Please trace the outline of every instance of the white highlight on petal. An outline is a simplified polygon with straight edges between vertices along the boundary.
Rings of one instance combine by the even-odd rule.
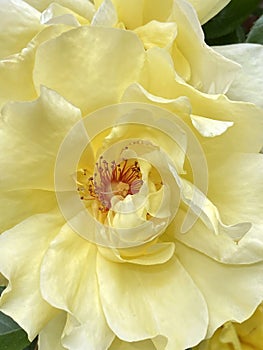
[[[213,137],[221,135],[227,131],[227,129],[234,125],[235,124],[231,121],[221,121],[203,117],[195,115],[191,115],[190,117],[193,125],[200,134],[205,137]]]

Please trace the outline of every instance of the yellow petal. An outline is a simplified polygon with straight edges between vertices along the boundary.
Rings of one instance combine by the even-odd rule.
[[[137,79],[144,60],[144,50],[141,43],[134,33],[113,28],[93,27],[82,27],[62,34],[59,38],[54,39],[42,44],[38,49],[36,56],[36,60],[34,74],[34,80],[37,87],[41,84],[45,85],[59,92],[74,104],[81,108],[84,114],[97,108],[109,104],[117,103],[121,94],[128,84]]]
[[[0,88],[1,92],[0,99],[0,108],[6,102],[12,100],[31,100],[37,97],[37,94],[33,82],[33,77],[32,79],[35,57],[35,52],[40,43],[58,35],[64,31],[69,29],[70,27],[62,25],[56,25],[45,28],[28,43],[27,47],[18,54],[11,56],[4,60],[0,61]]]
[[[54,91],[42,88],[40,97],[36,100],[32,102],[11,102],[2,109],[1,129],[0,127],[1,139],[0,137],[1,151],[0,162],[5,171],[1,176],[1,183],[0,187],[4,190],[33,189],[53,189],[54,185],[54,168],[58,149],[61,142],[72,125],[78,121],[81,117],[80,111],[65,100]]]
[[[213,137],[218,136],[224,133],[229,127],[233,126],[234,123],[230,121],[220,121],[212,119],[202,117],[194,115],[191,115],[191,120],[194,126],[199,132],[202,136],[209,137]]]
[[[40,23],[40,13],[32,7],[26,3],[22,1],[12,0],[2,0],[0,10],[0,57],[1,59],[7,56],[17,53],[24,48],[27,44],[43,27]]]
[[[162,47],[169,47],[173,42],[177,34],[177,28],[176,23],[168,22],[169,23],[164,23],[153,20],[145,25],[137,28],[133,31],[139,36],[139,38],[143,41],[145,49],[148,49],[155,46]]]
[[[62,342],[65,347],[71,349],[86,349],[88,347],[95,349],[103,349],[108,347],[112,342],[114,335],[107,325],[100,303],[97,284],[96,270],[96,258],[97,248],[73,232],[66,224],[62,229],[59,234],[52,242],[49,249],[45,255],[42,265],[40,279],[42,296],[54,307],[67,311],[70,315],[65,326]]]
[[[35,337],[50,319],[54,317],[57,311],[46,302],[43,299],[40,293],[39,282],[40,265],[51,240],[56,236],[63,222],[63,218],[57,213],[47,213],[32,216],[0,236],[0,264],[2,274],[9,280],[9,284],[3,293],[1,299],[1,311],[11,316],[28,334],[32,341]]]
[[[55,194],[48,191],[28,190],[22,190],[18,191],[1,191],[0,204],[0,210],[1,214],[0,221],[0,233],[14,226],[28,217],[38,213],[44,213],[49,211],[56,207],[57,204]]]
[[[85,18],[79,15],[73,11],[65,7],[60,5],[57,3],[51,3],[47,9],[41,14],[41,22],[47,25],[47,24],[58,23],[63,23],[63,19],[67,19],[72,21],[73,26],[78,26],[79,24],[84,25],[91,23]],[[63,24],[67,24],[69,23],[65,23]]]
[[[111,0],[106,0],[102,2],[102,3],[95,14],[92,20],[91,25],[98,25],[112,27],[117,24],[118,20],[118,17],[115,8],[112,3]]]
[[[132,342],[130,343],[122,341],[117,338],[116,338],[110,347],[109,350],[156,350],[156,348],[153,344],[151,340],[147,340],[139,342]]]
[[[193,6],[197,12],[201,24],[203,24],[213,17],[227,5],[231,0],[210,0],[206,1],[198,0],[188,0]]]
[[[230,86],[227,92],[227,96],[231,99],[235,100],[251,102],[263,108],[263,103],[262,98],[261,89],[263,82],[263,75],[261,67],[263,59],[263,45],[243,43],[242,44],[238,44],[215,47],[214,49],[221,54],[230,59],[240,64],[242,68],[238,73],[234,80]]]
[[[61,339],[66,320],[66,313],[64,312],[60,312],[57,316],[52,319],[41,331],[39,335],[38,349],[41,350],[50,350],[48,349],[57,350],[66,350],[66,348],[62,346],[61,341]]]
[[[231,61],[220,55],[204,43],[204,36],[197,16],[191,5],[183,0],[178,0],[173,2],[173,10],[171,16],[169,17],[169,21],[175,21],[178,27],[178,34],[176,38],[176,45],[188,62],[191,68],[191,73],[190,80],[185,79],[188,77],[183,77],[189,84],[204,92],[211,93],[224,93],[230,85],[239,69],[239,65],[232,61]]]
[[[222,264],[211,259],[205,255],[198,252],[177,242],[176,247],[176,252],[181,263],[188,272],[202,293],[207,303],[209,312],[209,324],[207,336],[209,338],[218,327],[230,319],[234,321],[241,322],[248,318],[262,300],[263,286],[263,262],[247,265]]]
[[[205,335],[208,321],[205,301],[194,284],[191,279],[176,259],[172,259],[168,262],[164,264],[155,266],[141,266],[129,264],[121,264],[110,262],[98,255],[98,262],[97,271],[102,305],[107,321],[114,332],[120,339],[127,341],[137,341],[161,335],[167,338],[168,343],[166,348],[167,350],[184,349],[195,344],[201,340]],[[117,308],[112,306],[117,304]]]
[[[55,3],[67,8],[87,19],[88,19],[90,22],[95,12],[95,10],[94,6],[91,1],[81,0],[56,0]],[[43,11],[52,3],[54,3],[54,0],[26,0],[26,2],[35,8],[42,12]]]

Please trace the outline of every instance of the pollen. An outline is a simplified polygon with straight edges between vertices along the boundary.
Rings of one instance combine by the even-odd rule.
[[[98,201],[99,205],[99,210],[103,213],[107,213],[111,207],[111,200],[113,196],[119,196],[120,199],[124,199],[126,196],[138,193],[143,183],[139,163],[137,160],[129,159],[130,160],[124,159],[119,164],[114,161],[109,163],[101,156],[95,166],[95,171],[93,176],[89,176],[86,169],[80,169],[78,172],[78,188],[77,188],[81,200],[87,201],[94,200]]]

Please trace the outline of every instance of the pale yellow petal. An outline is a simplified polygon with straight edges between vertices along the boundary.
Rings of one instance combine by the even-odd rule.
[[[194,115],[191,115],[191,119],[192,123],[202,136],[209,137],[213,137],[218,136],[226,132],[229,127],[233,126],[234,123],[230,121],[220,121],[212,119],[202,117]]]
[[[25,0],[26,2],[35,8],[42,12],[43,11],[52,3],[56,3],[73,11],[85,18],[91,21],[92,18],[95,12],[94,4],[90,1],[84,0],[55,0],[57,1],[51,0]]]
[[[74,104],[81,108],[84,114],[97,108],[109,104],[117,103],[121,94],[128,84],[137,79],[144,60],[144,50],[142,45],[136,35],[130,32],[112,28],[96,27],[82,27],[62,34],[59,38],[54,39],[42,44],[38,49],[36,56],[36,60],[34,74],[34,79],[35,83],[38,88],[42,84],[57,91]]]
[[[0,89],[1,93],[0,98],[0,109],[5,102],[12,100],[32,100],[37,97],[37,93],[35,89],[32,76],[33,72],[35,57],[35,52],[40,43],[56,36],[71,28],[64,25],[60,25],[48,26],[35,36],[28,44],[25,49],[18,54],[11,56],[4,60],[0,61]]]
[[[15,0],[2,0],[0,8],[0,59],[13,54],[20,52],[28,43],[43,27],[40,23],[40,13],[35,9],[23,1]]]
[[[13,318],[28,334],[32,341],[35,337],[50,319],[53,318],[57,311],[46,302],[40,294],[39,281],[40,266],[44,255],[48,247],[50,242],[58,233],[63,222],[63,218],[57,213],[48,213],[35,215],[29,218],[8,231],[7,231],[0,236],[0,259],[1,273],[9,280],[9,284],[3,293],[1,299],[1,310]]]
[[[253,312],[262,300],[263,286],[263,262],[247,265],[222,264],[178,242],[176,243],[176,253],[180,261],[202,293],[207,303],[209,312],[209,324],[207,337],[210,337],[217,328],[224,323],[229,320],[241,322],[248,318]]]
[[[71,21],[73,26],[84,25],[86,25],[90,23],[87,19],[79,15],[73,11],[65,7],[60,5],[57,3],[51,3],[47,9],[41,14],[41,22],[47,25],[48,24],[54,24],[63,23],[63,19],[66,20]],[[69,23],[65,23],[63,24],[67,24]]]
[[[65,325],[66,321],[66,313],[64,312],[60,312],[57,316],[50,320],[46,326],[42,329],[39,335],[38,348],[40,350],[66,350],[66,348],[62,346],[61,341],[61,339]]]
[[[153,344],[151,340],[147,340],[139,342],[130,342],[130,343],[119,340],[121,339],[116,338],[110,347],[109,350],[156,350],[156,348]]]
[[[107,321],[114,332],[120,339],[127,341],[137,341],[161,335],[167,338],[167,345],[166,350],[171,350],[178,349],[182,350],[195,344],[201,340],[205,335],[208,321],[207,317],[206,304],[202,296],[188,275],[176,259],[172,259],[168,262],[164,264],[155,266],[140,266],[125,263],[121,264],[110,262],[99,256],[97,270],[102,305]],[[119,305],[114,309],[111,305]]]
[[[191,68],[191,74],[190,79],[183,77],[189,84],[202,91],[208,93],[224,93],[230,85],[239,69],[239,65],[231,61],[220,55],[204,43],[204,36],[199,21],[195,12],[190,4],[183,0],[178,0],[173,2],[173,11],[168,21],[175,21],[178,27],[178,34],[176,37],[176,45],[188,62]],[[176,63],[176,55],[174,59]],[[180,69],[179,72],[184,70]]]
[[[65,326],[62,343],[65,347],[71,350],[83,350],[88,348],[99,349],[106,349],[111,343],[114,337],[105,320],[103,312],[101,308],[97,284],[96,269],[96,260],[97,248],[82,238],[65,225],[62,229],[59,234],[52,242],[49,249],[45,255],[42,265],[40,278],[42,295],[50,304],[57,308],[67,311],[70,315]]]
[[[145,50],[155,46],[167,48],[171,46],[177,34],[177,27],[176,23],[168,22],[169,23],[164,23],[153,20],[145,25],[137,28],[133,31],[137,34],[144,44]]]
[[[0,219],[0,233],[8,229],[22,221],[28,217],[35,214],[40,213],[44,213],[51,210],[56,207],[57,204],[55,194],[51,192],[47,191],[33,190],[23,190],[17,191],[1,191],[0,202],[0,210],[1,214]]]
[[[262,90],[263,80],[262,66],[263,56],[263,45],[243,43],[242,44],[238,44],[223,46],[214,47],[215,50],[226,57],[240,64],[242,68],[238,73],[234,80],[230,86],[227,92],[227,96],[231,99],[235,100],[251,102],[263,108]]]
[[[160,96],[169,100],[182,96],[188,97],[192,106],[192,114],[200,116],[225,121],[234,122],[234,127],[228,129],[224,134],[217,138],[200,138],[200,135],[196,135],[202,144],[206,153],[223,151],[224,152],[234,151],[245,152],[259,152],[262,147],[262,142],[263,114],[262,110],[251,104],[247,103],[230,101],[223,95],[209,95],[202,93],[191,87],[176,81],[173,68],[169,61],[169,56],[165,50],[157,48],[152,48],[147,51],[147,61],[145,62],[144,73],[141,79],[141,83],[144,88],[153,95]],[[170,108],[169,104],[163,103],[164,108]],[[247,125],[253,125],[253,128],[247,128]]]
[[[1,165],[5,170],[1,175],[1,183],[0,187],[4,190],[39,189],[53,189],[54,185],[54,168],[57,154],[60,144],[68,131],[81,117],[80,111],[53,91],[43,87],[41,90],[41,96],[36,100],[32,102],[11,102],[2,109],[0,129],[1,137],[1,150],[0,161]]]
[[[104,0],[103,2],[98,9],[94,16],[92,20],[91,25],[98,25],[112,27],[117,24],[118,20],[118,16],[115,8],[111,1],[112,0]]]
[[[188,0],[193,6],[197,12],[200,21],[202,25],[203,24],[213,17],[225,7],[231,0],[205,0],[207,1],[199,0]]]

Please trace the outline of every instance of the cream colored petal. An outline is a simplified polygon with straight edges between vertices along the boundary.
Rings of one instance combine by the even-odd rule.
[[[22,221],[32,215],[39,213],[43,213],[47,212],[51,210],[57,206],[56,198],[54,193],[48,191],[26,190],[16,191],[5,191],[1,192],[0,201],[0,210],[1,214],[0,221],[0,233],[8,229]]]
[[[66,224],[62,229],[59,234],[52,242],[43,260],[40,279],[41,283],[41,291],[44,298],[52,305],[57,308],[67,311],[70,315],[65,326],[62,342],[67,349],[74,350],[83,350],[89,348],[106,350],[111,343],[114,337],[105,320],[103,312],[101,308],[97,283],[96,270],[96,260],[97,248],[71,230]]]
[[[119,264],[110,262],[98,255],[98,260],[97,271],[102,305],[107,321],[114,332],[120,339],[127,341],[137,341],[152,338],[158,335],[162,335],[167,338],[167,345],[166,350],[171,350],[178,349],[182,350],[195,344],[201,340],[204,336],[206,331],[208,321],[205,301],[194,284],[179,262],[175,258],[164,264],[156,266],[142,266],[127,264]],[[119,307],[112,307],[116,305]]]
[[[3,293],[1,299],[1,310],[13,318],[28,334],[31,341],[40,331],[55,315],[57,311],[46,302],[43,299],[40,293],[39,282],[39,271],[43,256],[48,248],[50,242],[58,233],[63,222],[63,218],[57,212],[51,213],[34,215],[3,234],[0,237],[0,259],[1,273],[9,280],[9,284]]]
[[[109,349],[110,350],[156,350],[156,348],[153,344],[151,340],[147,340],[139,342],[132,342],[130,343],[122,341],[117,338],[116,337],[114,341],[112,344]]]
[[[36,56],[36,60],[34,74],[34,80],[37,87],[41,84],[56,90],[74,104],[81,108],[84,114],[97,108],[106,105],[118,102],[121,94],[128,84],[137,79],[144,60],[144,50],[141,43],[134,33],[113,28],[93,27],[82,27],[63,34],[58,38],[42,44],[38,49]]]
[[[87,19],[79,15],[73,11],[65,7],[60,5],[57,3],[51,3],[47,9],[41,14],[41,23],[47,24],[51,24],[54,23],[54,19],[55,20],[57,24],[58,22],[63,23],[61,20],[63,20],[63,17],[71,19],[73,22],[74,26],[78,26],[79,24],[84,25],[86,25],[90,23]],[[67,16],[69,17],[64,17]],[[75,18],[75,23],[74,21]]]
[[[153,20],[145,25],[137,28],[133,31],[137,34],[144,44],[145,50],[155,46],[160,47],[166,48],[170,47],[174,40],[177,34],[177,27],[176,23],[168,22],[169,23],[164,23]]]
[[[66,320],[66,313],[64,312],[60,312],[57,316],[50,320],[48,324],[42,329],[39,335],[38,348],[40,350],[66,350],[66,348],[62,346],[61,341],[61,339]]]
[[[17,53],[25,47],[28,43],[43,27],[40,23],[40,13],[32,7],[23,1],[15,0],[2,0],[0,8],[0,59],[13,54]]]
[[[173,2],[173,11],[168,21],[175,21],[178,27],[178,34],[176,38],[176,43],[177,47],[182,53],[190,65],[191,69],[190,80],[185,79],[188,77],[183,77],[189,84],[204,92],[213,94],[226,92],[239,69],[239,65],[225,58],[206,45],[204,41],[204,36],[199,21],[195,12],[190,4],[184,0],[178,0]]]
[[[98,9],[94,16],[92,20],[91,25],[98,25],[112,27],[117,24],[118,20],[118,16],[114,6],[111,0],[104,0],[103,2]]]
[[[220,121],[212,119],[202,117],[194,115],[191,115],[191,120],[193,125],[199,132],[202,136],[207,137],[213,137],[218,136],[226,132],[229,127],[233,126],[234,123],[230,121]]]
[[[18,54],[11,56],[4,60],[0,61],[0,108],[6,102],[12,100],[32,100],[37,97],[37,94],[33,82],[33,77],[32,77],[34,65],[36,49],[40,43],[58,35],[67,30],[71,27],[56,24],[58,25],[46,27],[28,43],[27,47]]]
[[[210,0],[206,1],[200,0],[188,0],[193,6],[197,12],[201,24],[203,24],[213,17],[227,5],[231,0]]]
[[[218,138],[203,138],[198,135],[196,135],[200,141],[206,153],[215,152],[227,152],[231,151],[248,152],[259,152],[262,147],[262,142],[263,114],[262,110],[248,103],[229,101],[224,95],[208,95],[200,92],[175,80],[174,71],[169,62],[169,55],[162,49],[154,48],[147,51],[147,61],[145,62],[144,73],[141,79],[142,86],[150,93],[156,96],[160,96],[169,100],[182,96],[188,97],[192,106],[192,114],[200,116],[225,121],[233,122],[234,126]],[[170,108],[169,104],[163,103],[164,108]],[[253,124],[253,128],[246,127]]]
[[[230,99],[251,102],[263,108],[262,90],[263,82],[262,64],[263,58],[263,46],[255,44],[248,44],[244,43],[242,44],[238,44],[223,46],[214,47],[215,50],[227,58],[232,60],[240,64],[242,68],[238,73],[234,80],[227,91],[227,95]]]
[[[198,252],[177,242],[176,248],[176,252],[180,261],[202,293],[207,303],[209,312],[209,325],[207,337],[210,337],[217,328],[228,320],[242,322],[250,316],[261,301],[263,293],[263,262],[247,265],[222,264],[211,259],[205,255]]]
[[[111,249],[99,247],[99,251],[102,256],[111,261],[116,262],[126,262],[134,264],[145,265],[151,265],[162,264],[166,262],[171,259],[174,253],[175,247],[173,242],[156,243],[154,241],[141,246],[135,247],[128,249]]]
[[[84,0],[57,0],[54,2],[54,0],[25,0],[26,2],[35,8],[42,12],[43,11],[52,3],[56,3],[73,11],[85,18],[91,21],[92,18],[95,12],[94,4],[90,1]]]
[[[2,167],[5,171],[1,175],[1,183],[0,187],[5,190],[38,189],[53,189],[54,185],[54,167],[59,146],[68,131],[81,117],[80,111],[53,91],[43,87],[41,90],[41,96],[36,100],[32,102],[11,102],[2,109],[1,116],[0,130],[1,140],[1,149],[0,162]]]

